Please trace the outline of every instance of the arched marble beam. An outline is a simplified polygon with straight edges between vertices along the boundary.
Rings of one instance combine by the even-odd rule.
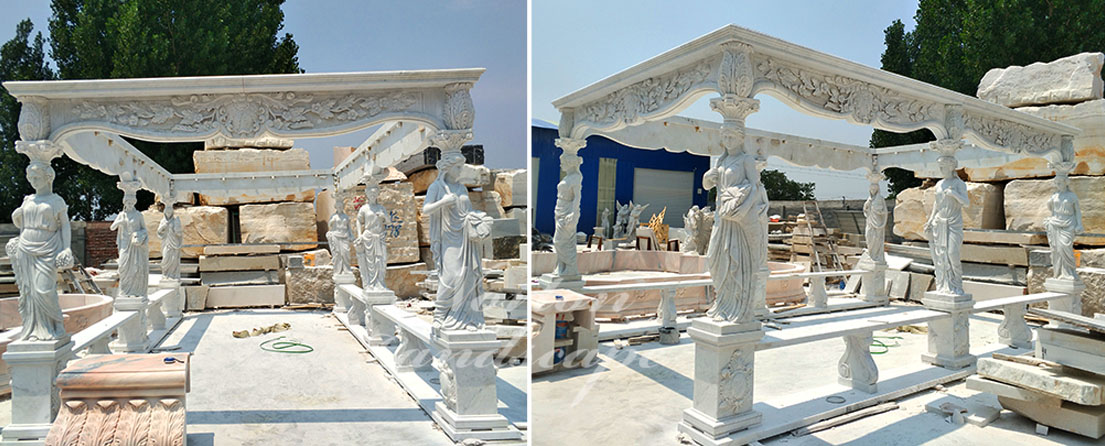
[[[382,168],[393,166],[406,158],[423,150],[430,145],[430,137],[434,131],[419,123],[398,121],[386,123],[375,132],[349,156],[333,169],[338,189],[346,189],[356,186],[370,165]]]
[[[163,197],[169,197],[172,175],[165,169],[121,137],[104,131],[84,131],[70,133],[59,142],[67,156],[80,163],[112,176],[116,176],[132,171],[142,187]]]

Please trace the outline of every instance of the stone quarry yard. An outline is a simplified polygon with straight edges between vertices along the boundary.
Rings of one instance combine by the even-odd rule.
[[[426,445],[449,445],[453,444],[418,405],[328,312],[251,309],[187,313],[185,318],[160,346],[168,352],[191,353],[191,387],[187,397],[187,445],[413,444]],[[315,351],[304,354],[264,352],[258,345],[264,341],[282,336],[310,345]],[[506,381],[524,395],[527,371],[524,365],[499,370],[500,386]],[[281,323],[290,323],[291,330],[241,339],[232,337],[232,332]],[[0,401],[0,425],[8,425],[11,413],[10,400]],[[512,420],[525,417],[524,408],[521,414],[507,413]]]
[[[535,376],[532,385],[534,419],[541,420],[531,429],[535,446],[567,444],[617,444],[662,445],[678,444],[677,423],[684,409],[691,407],[693,390],[694,344],[684,332],[678,345],[666,346],[653,342],[617,349],[612,342],[600,343],[599,365],[589,369],[578,369]],[[1091,439],[1052,428],[1047,436],[1035,435],[1036,423],[1010,411],[1002,411],[998,419],[986,427],[951,424],[943,415],[926,412],[925,405],[936,400],[977,403],[1000,408],[996,396],[967,389],[963,379],[946,384],[942,390],[931,389],[896,400],[900,408],[797,438],[788,433],[764,440],[762,444],[778,446],[864,445],[895,446],[994,445],[1093,445],[1098,443]],[[837,362],[846,347],[839,338],[756,352],[754,398],[758,402],[837,383]],[[874,357],[881,373],[899,367],[919,364],[927,343],[926,334],[877,331],[874,336],[900,336],[899,346]],[[983,313],[971,316],[970,323],[972,354],[993,350],[1001,315]],[[1027,351],[1007,349],[1006,353],[1021,354]]]

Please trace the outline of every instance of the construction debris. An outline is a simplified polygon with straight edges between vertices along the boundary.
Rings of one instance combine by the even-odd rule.
[[[291,325],[288,323],[278,323],[273,325],[258,328],[254,328],[251,330],[247,330],[233,331],[232,334],[234,338],[244,338],[260,336],[266,334],[286,331],[291,329]]]

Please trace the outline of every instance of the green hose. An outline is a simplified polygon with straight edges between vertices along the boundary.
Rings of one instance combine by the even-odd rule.
[[[900,346],[899,340],[904,339],[899,336],[874,336],[873,341],[870,346],[875,347],[881,348],[884,350],[879,351],[878,350],[869,352],[873,355],[884,354],[889,352],[890,348]],[[881,339],[895,340],[894,344],[887,344],[880,340]]]
[[[293,354],[298,354],[309,353],[314,351],[313,347],[297,341],[288,341],[274,342],[286,338],[286,336],[281,336],[279,337],[265,341],[260,344],[260,348],[264,351]],[[300,348],[297,350],[291,350],[294,348]],[[269,342],[273,345],[268,346]]]

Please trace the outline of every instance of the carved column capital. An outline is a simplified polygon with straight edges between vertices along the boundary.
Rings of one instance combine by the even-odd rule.
[[[554,144],[558,147],[562,149],[565,154],[569,154],[576,155],[579,151],[587,145],[586,139],[578,138],[558,138],[554,140]]]
[[[452,130],[458,130],[471,129],[474,123],[474,107],[470,93],[470,89],[475,85],[471,82],[460,82],[445,85],[446,96],[445,107],[443,111],[444,120],[448,128]]]
[[[129,179],[123,179],[117,183],[117,187],[124,192],[124,196],[132,196],[136,194],[136,192],[142,188],[140,181]]]
[[[735,95],[726,95],[720,98],[715,98],[710,101],[711,109],[721,114],[726,123],[732,122],[739,122],[743,125],[743,121],[750,115],[759,110],[760,101],[756,99],[742,97]]]
[[[51,160],[62,155],[62,147],[50,140],[20,140],[15,142],[15,147],[16,151],[30,158],[31,162],[50,164]]]
[[[449,152],[459,152],[465,143],[469,141],[473,138],[473,134],[471,128],[459,130],[440,130],[431,137],[431,143],[442,151],[443,154]]]
[[[22,140],[42,140],[49,137],[51,130],[51,123],[48,105],[45,99],[37,97],[32,97],[21,100],[21,108],[17,126]]]

